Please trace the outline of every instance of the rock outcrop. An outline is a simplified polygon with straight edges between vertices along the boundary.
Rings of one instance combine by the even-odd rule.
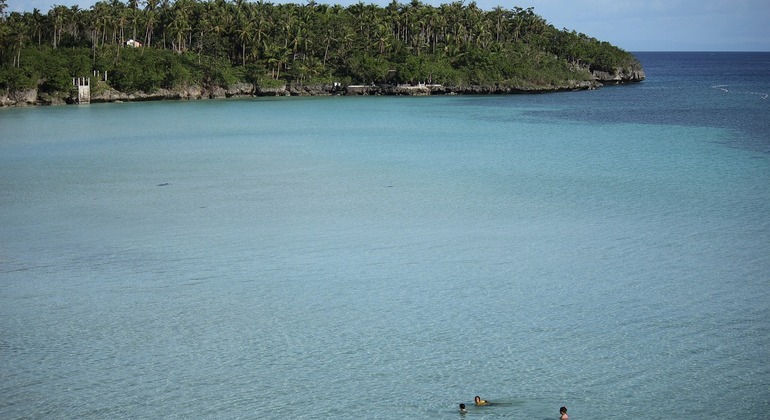
[[[448,86],[433,84],[402,85],[382,84],[358,85],[343,86],[338,83],[330,84],[291,84],[267,87],[245,83],[238,83],[226,88],[222,87],[187,86],[175,89],[160,89],[151,93],[140,92],[128,93],[117,91],[106,85],[97,85],[92,88],[91,99],[92,103],[107,102],[162,100],[191,100],[259,96],[320,96],[337,95],[360,96],[394,95],[413,96],[436,95],[541,93],[595,89],[605,84],[617,84],[638,82],[645,79],[644,71],[640,68],[618,68],[613,72],[592,70],[594,80],[586,81],[569,81],[559,85],[532,85],[522,86],[488,85]],[[70,93],[62,93],[58,95],[40,94],[36,88],[22,91],[0,92],[0,106],[57,105],[76,102]]]
[[[10,91],[6,92],[0,91],[0,106],[22,106],[37,105],[38,99],[38,89],[28,89],[26,90]]]
[[[361,85],[347,86],[344,90],[344,94],[352,96],[371,95],[405,95],[410,96],[433,95],[472,95],[495,94],[538,93],[595,89],[603,85],[596,81],[571,81],[562,85],[520,86],[488,85],[446,86],[435,84],[399,85]]]
[[[593,70],[592,74],[595,80],[604,84],[616,84],[638,82],[645,80],[646,75],[643,69],[639,68],[616,68],[613,72],[609,72],[597,70]]]

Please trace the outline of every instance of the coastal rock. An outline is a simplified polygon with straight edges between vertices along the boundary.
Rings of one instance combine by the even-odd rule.
[[[399,85],[385,84],[378,85],[372,84],[370,85],[352,85],[348,86],[343,89],[344,94],[349,96],[384,95],[424,96],[435,94],[443,94],[447,93],[446,89],[443,85],[423,84],[412,85],[404,84]]]
[[[20,90],[16,91],[0,92],[0,104],[3,106],[24,106],[37,105],[38,89],[29,89],[27,90]]]
[[[639,82],[644,80],[646,76],[645,75],[644,70],[633,68],[622,68],[615,68],[613,72],[594,70],[592,72],[594,79],[602,83],[609,84],[614,84],[634,82]]]
[[[254,94],[255,88],[253,84],[247,83],[239,83],[229,86],[225,92],[225,96],[229,98],[232,97],[247,96],[251,96]]]
[[[46,93],[39,93],[37,100],[37,103],[41,105],[60,105],[71,104],[76,102],[77,98],[72,96],[64,96],[64,94],[60,95],[54,95]]]
[[[226,90],[222,87],[215,86],[210,89],[208,96],[211,99],[218,99],[225,98],[227,97],[226,92]]]
[[[182,100],[183,99],[193,100],[198,99],[202,99],[204,94],[201,86],[194,85],[192,86],[186,86],[180,90]]]
[[[529,85],[525,86],[485,85],[448,86],[421,83],[416,85],[404,84],[400,85],[386,84],[351,85],[345,86],[338,84],[291,84],[268,87],[244,83],[235,84],[228,87],[207,87],[196,85],[170,89],[159,89],[151,93],[141,92],[126,93],[115,90],[105,84],[97,87],[91,91],[91,103],[134,101],[167,100],[190,100],[255,96],[317,96],[340,95],[356,96],[367,95],[371,96],[386,95],[420,96],[433,95],[474,95],[497,94],[538,93],[596,89],[605,83],[616,84],[634,82],[644,80],[644,71],[640,69],[619,68],[613,73],[598,71],[593,72],[594,80],[569,81],[561,85]],[[50,94],[39,94],[37,89],[19,91],[0,92],[0,106],[57,105],[76,102],[70,93]]]
[[[107,89],[100,91],[91,93],[91,103],[107,102],[111,102],[129,100],[129,98],[127,94],[111,89]]]
[[[292,84],[289,88],[291,95],[296,96],[324,96],[333,95],[335,92],[335,87],[330,84],[312,84],[308,85],[304,84]]]
[[[257,85],[255,89],[255,96],[282,96],[291,95],[286,85],[284,85],[277,87],[266,87]]]
[[[383,95],[383,86],[371,84],[372,85],[350,85],[346,87],[344,91],[345,95],[352,96]]]
[[[142,101],[155,100],[202,99],[204,96],[204,90],[199,86],[187,86],[176,89],[160,89],[152,93],[136,92],[129,94],[111,89],[106,89],[96,92],[92,92],[91,98],[91,102],[105,102],[128,101]],[[205,93],[205,97],[210,97],[209,93]]]
[[[425,96],[431,94],[433,85],[420,84],[416,86],[406,85],[400,85],[393,87],[390,89],[394,94],[401,95]]]

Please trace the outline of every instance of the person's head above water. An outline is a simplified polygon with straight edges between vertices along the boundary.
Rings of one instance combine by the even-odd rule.
[[[484,405],[488,403],[486,400],[481,399],[481,397],[479,396],[475,396],[474,400],[476,405]]]
[[[466,407],[464,403],[460,403],[459,405],[459,409],[461,413],[465,413],[466,411]]]

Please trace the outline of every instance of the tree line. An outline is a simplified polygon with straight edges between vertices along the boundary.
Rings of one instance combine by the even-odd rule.
[[[101,0],[88,9],[55,5],[46,14],[39,11],[6,13],[6,0],[0,0],[0,90],[38,86],[43,92],[68,90],[72,77],[89,76],[95,71],[110,74],[109,84],[122,91],[146,91],[190,85],[226,86],[241,81],[264,85],[290,83],[403,83],[426,82],[456,86],[477,85],[535,86],[561,83],[567,80],[591,80],[590,70],[612,71],[618,67],[637,68],[641,67],[632,55],[608,43],[574,31],[556,29],[530,8],[522,8],[482,10],[473,2],[456,1],[436,7],[414,0],[406,4],[393,1],[385,7],[360,2],[347,7],[323,4],[310,0],[303,4],[275,4],[261,0],[254,2],[242,0]]]

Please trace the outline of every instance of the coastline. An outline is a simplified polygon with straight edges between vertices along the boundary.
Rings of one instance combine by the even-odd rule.
[[[90,103],[129,102],[167,100],[193,100],[280,96],[419,96],[442,95],[477,95],[549,93],[598,89],[607,84],[623,84],[640,82],[645,79],[644,70],[618,69],[613,73],[593,71],[593,80],[571,81],[556,85],[551,84],[526,86],[488,85],[448,86],[437,84],[398,85],[388,84],[353,85],[342,86],[336,83],[316,84],[288,84],[277,87],[263,87],[249,83],[237,83],[226,88],[219,86],[208,87],[196,85],[172,89],[160,89],[151,93],[139,92],[127,93],[118,91],[105,84],[96,84],[90,95]],[[0,91],[0,107],[52,106],[73,104],[77,103],[77,92],[64,92],[57,94],[40,93],[37,88],[19,91]]]

